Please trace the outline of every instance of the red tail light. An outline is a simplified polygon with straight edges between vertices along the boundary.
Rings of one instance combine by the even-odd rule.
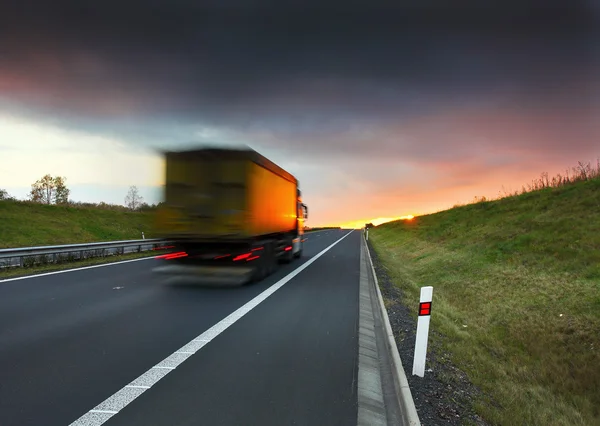
[[[242,260],[246,259],[252,255],[252,253],[246,253],[235,257],[233,260],[236,261]]]
[[[287,251],[291,251],[292,250],[292,246],[288,246],[287,248],[286,246],[284,250]]]
[[[246,261],[250,261],[255,260],[260,258],[260,256],[251,256],[253,257],[249,257]]]
[[[156,259],[163,259],[167,260],[184,257],[186,257],[189,255],[185,252],[177,252],[175,253],[171,253],[163,255],[156,256]]]

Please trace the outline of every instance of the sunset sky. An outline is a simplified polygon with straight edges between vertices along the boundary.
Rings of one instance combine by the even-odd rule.
[[[32,2],[25,0],[0,4],[0,188],[25,199],[31,184],[46,173],[66,176],[73,200],[123,203],[129,185],[137,185],[148,203],[159,201],[162,176],[160,150],[202,143],[251,146],[297,176],[310,211],[309,225],[338,225],[433,212],[471,201],[474,196],[496,197],[502,189],[515,190],[543,173],[558,174],[581,161],[595,161],[600,155],[600,44],[597,1],[574,0],[561,2],[503,1],[500,7],[474,7],[475,2],[447,2],[450,6],[433,6],[442,2],[365,2],[359,7],[356,2],[253,2],[253,8],[234,1],[164,1],[112,0],[85,4],[79,1]]]

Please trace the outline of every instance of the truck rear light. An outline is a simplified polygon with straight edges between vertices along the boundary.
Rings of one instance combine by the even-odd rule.
[[[233,261],[238,261],[243,260],[248,258],[253,254],[251,253],[244,253],[246,254],[239,255],[234,258]]]
[[[167,260],[179,258],[186,257],[189,255],[185,252],[179,252],[166,257]]]
[[[287,251],[291,251],[292,250],[292,246],[288,246],[287,248],[286,246],[284,250],[287,252]]]
[[[189,255],[185,252],[177,252],[175,253],[171,253],[163,255],[157,256],[156,255],[156,259],[163,259],[167,260],[179,258],[183,257],[187,257]]]

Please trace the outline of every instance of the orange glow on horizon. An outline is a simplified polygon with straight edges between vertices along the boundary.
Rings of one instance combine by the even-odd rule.
[[[367,220],[361,220],[349,222],[344,223],[340,225],[342,228],[351,229],[362,229],[367,223],[371,223],[376,226],[389,222],[399,220],[407,220],[409,221],[414,219],[415,215],[405,215],[397,217],[389,218],[379,218]]]

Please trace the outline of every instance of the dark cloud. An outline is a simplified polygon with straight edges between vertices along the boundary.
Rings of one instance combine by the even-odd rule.
[[[560,157],[569,148],[589,152],[599,133],[596,117],[600,99],[597,7],[593,1],[416,2],[357,2],[321,3],[274,1],[252,4],[239,1],[71,1],[35,2],[24,0],[0,5],[0,106],[4,109],[65,125],[161,144],[198,138],[199,129],[220,129],[235,141],[252,142],[273,150],[282,146],[305,155],[404,160],[437,166],[443,162],[496,157],[505,151],[508,158],[543,151]]]
[[[552,96],[558,80],[594,65],[596,49],[591,9],[580,1],[550,2],[502,2],[500,6],[473,6],[478,3],[454,2],[440,7],[441,2],[410,3],[372,2],[360,7],[351,2],[334,5],[309,6],[299,2],[266,2],[261,6],[238,6],[242,2],[136,1],[73,2],[60,0],[53,2],[9,2],[2,7],[0,33],[3,69],[3,91],[19,101],[36,101],[43,106],[108,116],[121,114],[162,115],[174,114],[191,119],[233,119],[242,123],[261,119],[279,123],[302,116],[313,118],[321,114],[383,116],[400,112],[416,114],[446,97],[471,97],[481,93],[487,96],[507,90],[539,100]]]

